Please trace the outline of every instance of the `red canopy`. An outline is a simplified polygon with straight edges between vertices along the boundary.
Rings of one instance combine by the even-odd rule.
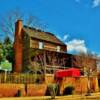
[[[79,77],[80,75],[80,70],[76,68],[68,68],[70,69],[63,70],[59,70],[55,72],[55,77],[61,77],[59,78],[66,77],[71,77],[71,76],[75,77]]]

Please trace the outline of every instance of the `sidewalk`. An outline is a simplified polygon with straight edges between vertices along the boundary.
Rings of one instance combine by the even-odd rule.
[[[92,93],[91,96],[80,95],[76,95],[62,96],[55,96],[57,97],[53,100],[63,100],[61,99],[66,100],[100,100],[100,92],[98,93]],[[38,97],[34,96],[35,97],[12,97],[4,98],[0,98],[0,100],[51,100],[51,97],[49,96],[42,96]]]

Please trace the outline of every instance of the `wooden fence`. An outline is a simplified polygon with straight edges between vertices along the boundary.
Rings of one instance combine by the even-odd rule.
[[[0,74],[0,83],[18,83],[22,84],[29,83],[27,84],[38,83],[42,83],[44,80],[44,75],[38,74],[13,74],[9,73],[11,74]]]

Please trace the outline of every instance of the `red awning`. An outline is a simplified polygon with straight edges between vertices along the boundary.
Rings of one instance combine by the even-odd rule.
[[[80,70],[76,68],[68,68],[70,69],[63,70],[59,70],[55,72],[55,77],[61,77],[59,78],[66,77],[73,77],[71,76],[75,77],[79,77],[80,75]]]

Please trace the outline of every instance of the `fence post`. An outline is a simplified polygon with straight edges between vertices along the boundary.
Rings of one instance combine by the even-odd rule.
[[[5,70],[4,81],[5,82],[6,82],[7,76],[7,70]]]

